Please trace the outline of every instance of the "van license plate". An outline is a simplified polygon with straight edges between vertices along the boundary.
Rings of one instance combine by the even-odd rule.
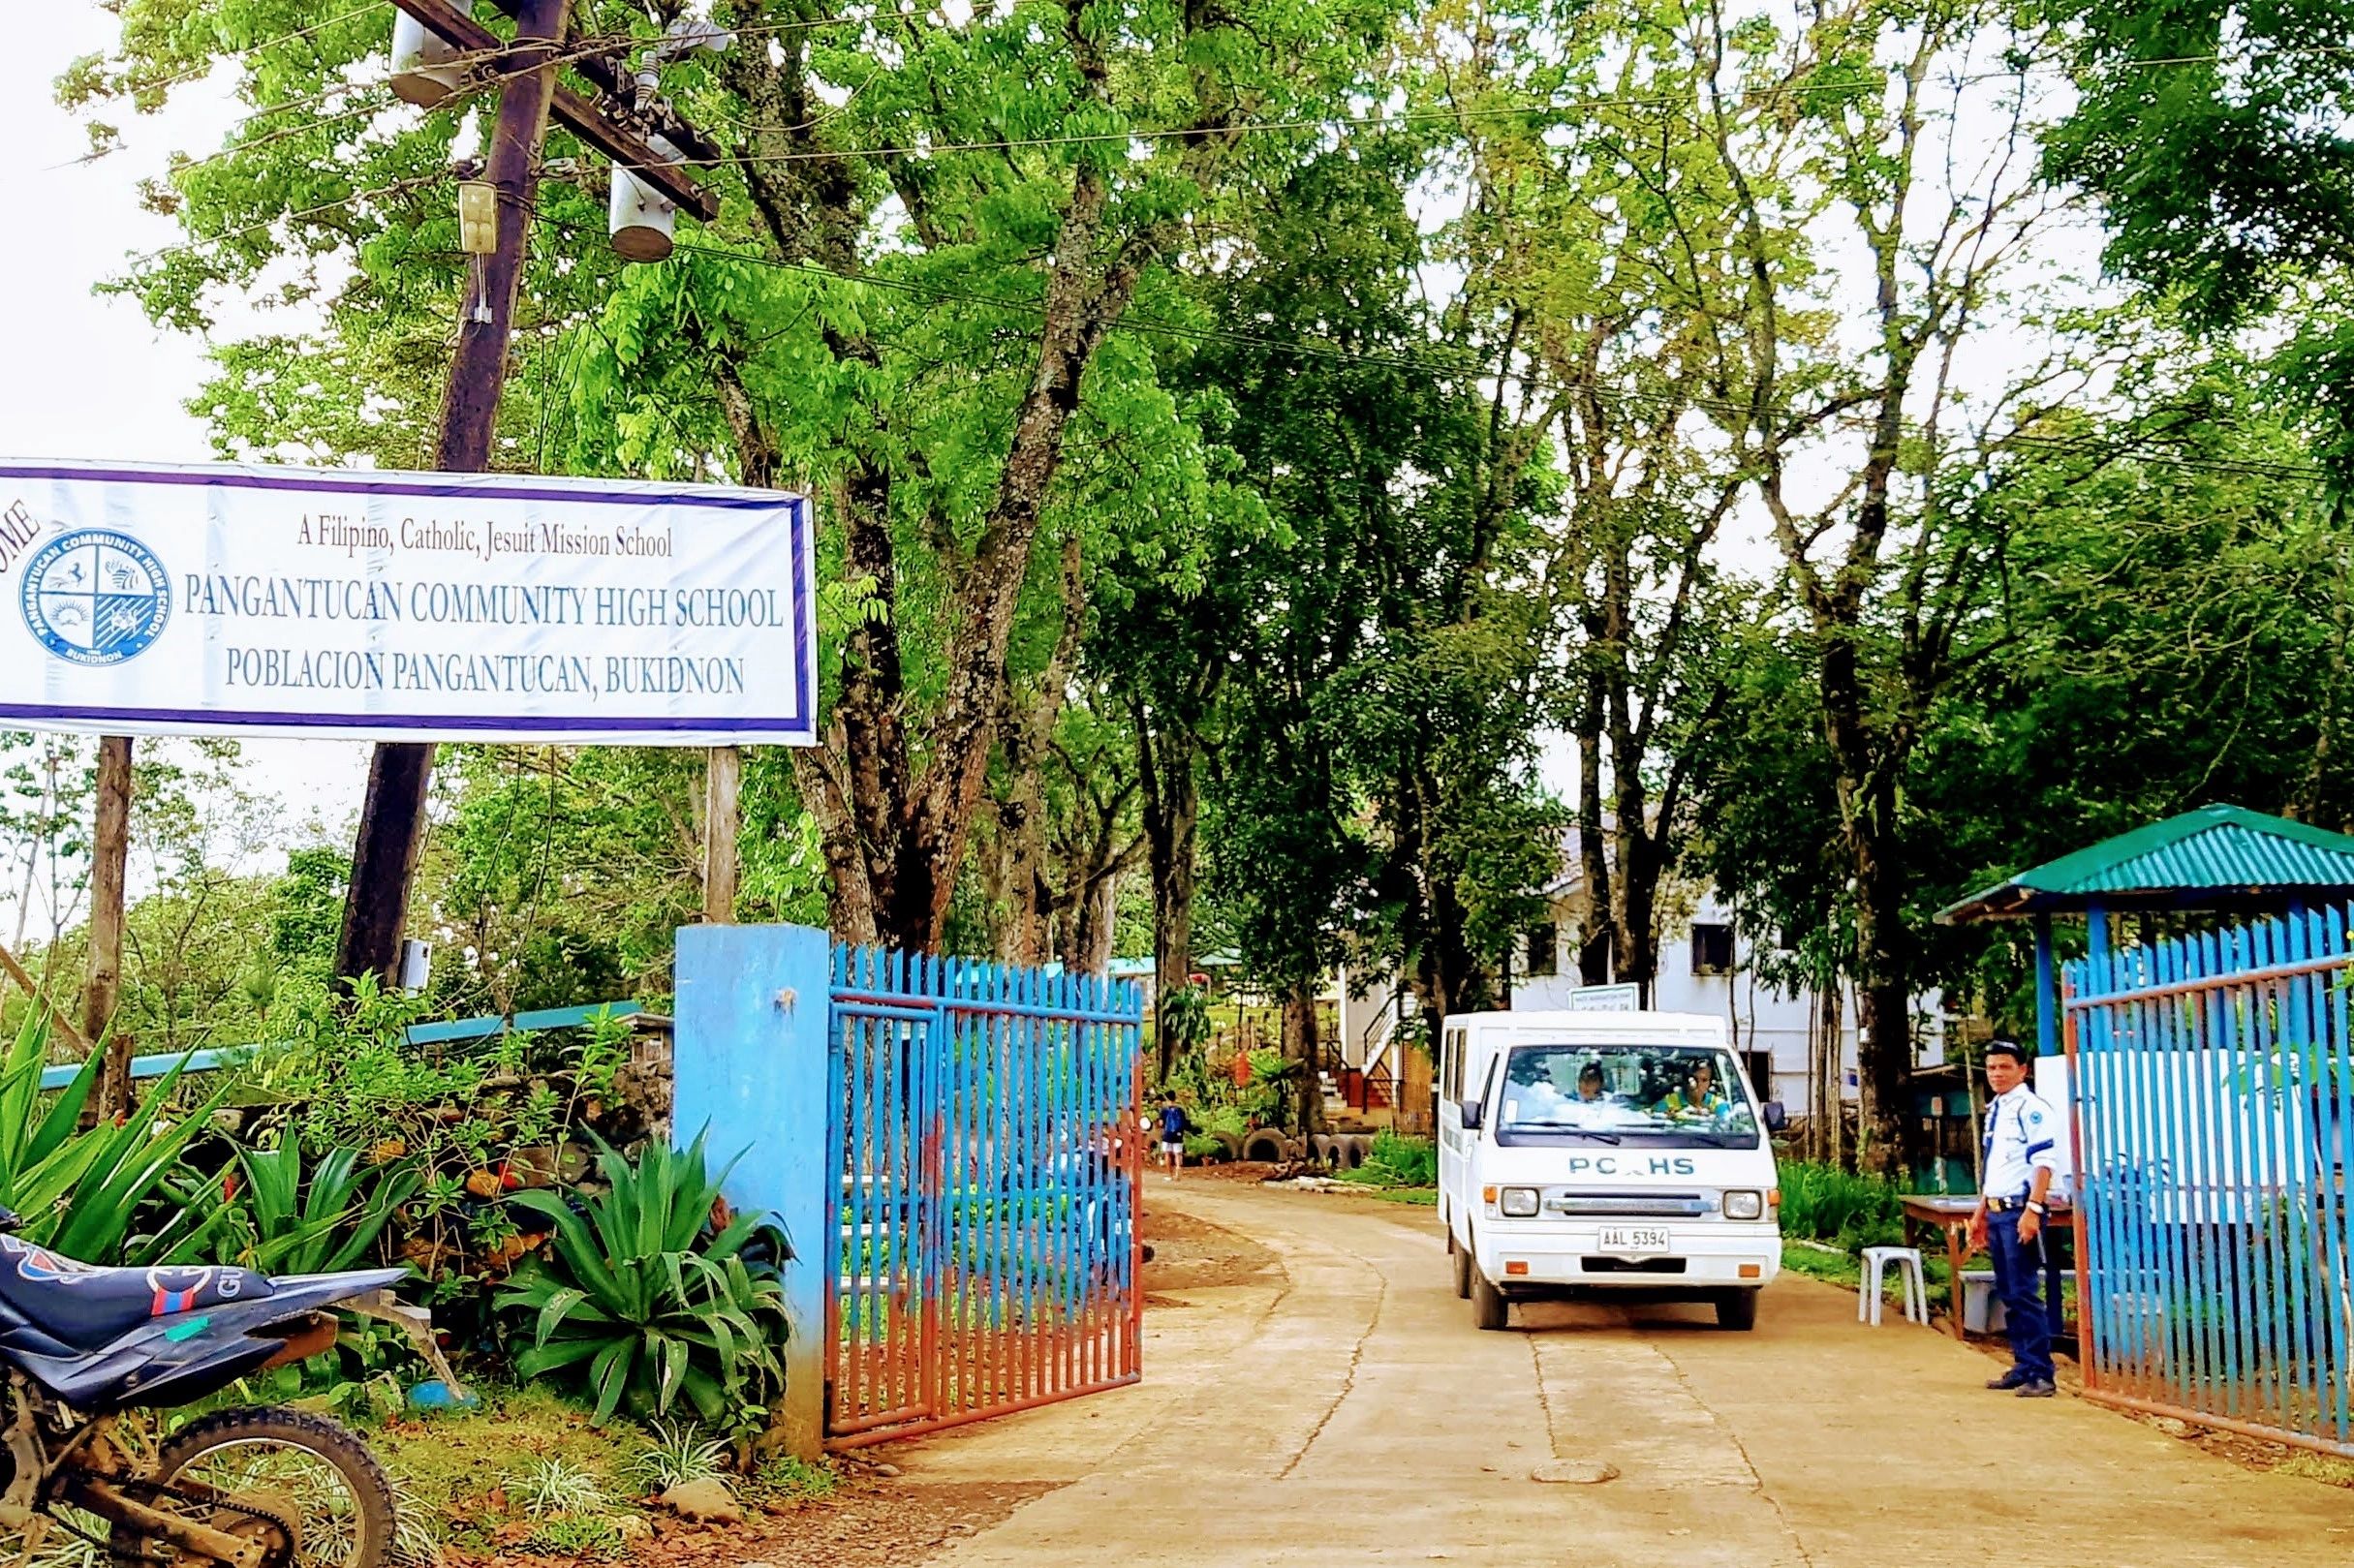
[[[1658,1255],[1666,1252],[1670,1245],[1669,1231],[1663,1227],[1610,1226],[1600,1228],[1598,1250],[1605,1254],[1626,1257]]]

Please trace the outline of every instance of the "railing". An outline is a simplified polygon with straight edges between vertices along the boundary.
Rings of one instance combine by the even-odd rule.
[[[410,1026],[404,1033],[409,1044],[423,1045],[482,1038],[509,1031],[521,1032],[584,1026],[602,1014],[616,1019],[639,1014],[643,1009],[637,1001],[624,1000],[560,1008],[532,1010],[511,1015],[490,1015]],[[194,1074],[236,1065],[277,1042],[251,1042],[243,1044],[135,1056],[130,1071],[134,1081],[161,1077],[177,1067]],[[45,1090],[62,1089],[79,1072],[82,1063],[71,1062],[45,1068],[40,1085]]]
[[[2354,1457],[2354,1224],[2349,1221],[2349,1173],[2354,1173],[2354,1052],[2348,1019],[2349,909],[2288,915],[2084,960],[2068,967],[2067,1036],[2080,1180],[2078,1289],[2087,1396],[2118,1405]]]

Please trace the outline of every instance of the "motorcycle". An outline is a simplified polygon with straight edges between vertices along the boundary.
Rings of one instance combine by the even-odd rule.
[[[192,1404],[253,1372],[301,1360],[333,1346],[339,1326],[328,1307],[397,1282],[406,1271],[395,1269],[274,1278],[234,1267],[98,1268],[20,1239],[21,1217],[0,1208],[0,1368],[7,1382],[0,1436],[0,1528],[23,1532],[25,1563],[52,1524],[108,1552],[117,1568],[147,1562],[193,1568],[378,1568],[390,1551],[396,1522],[391,1489],[381,1466],[355,1433],[321,1416],[279,1406],[226,1409],[190,1421],[148,1457],[119,1417],[128,1410]]]

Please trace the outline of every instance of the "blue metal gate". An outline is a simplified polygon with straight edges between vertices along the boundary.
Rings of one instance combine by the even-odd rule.
[[[2085,1392],[2107,1402],[2354,1456],[2354,1225],[2349,1225],[2348,1178],[2354,1171],[2354,1047],[2348,1035],[2349,909],[2333,907],[2108,953],[2068,966],[2067,1022],[2081,1196],[2078,1207],[2079,1313],[2085,1336]]]
[[[829,1273],[826,1437],[837,1449],[880,1441],[1125,1384],[1140,1375],[1141,999],[1133,986],[1043,971],[837,945],[832,961],[827,1148],[833,1152],[837,1266]]]

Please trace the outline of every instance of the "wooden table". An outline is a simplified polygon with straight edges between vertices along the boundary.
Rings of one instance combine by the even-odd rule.
[[[1931,1226],[1942,1231],[1949,1269],[1950,1318],[1955,1338],[1965,1340],[1963,1272],[1976,1250],[1968,1241],[1969,1220],[1979,1200],[1971,1195],[1905,1194],[1900,1200],[1905,1217],[1907,1245],[1918,1245],[1918,1229]],[[2051,1243],[2046,1247],[2046,1301],[2052,1318],[2054,1337],[2064,1337],[2061,1249],[2073,1245],[2072,1210],[2066,1198],[2055,1192],[2048,1199],[2043,1234]]]

